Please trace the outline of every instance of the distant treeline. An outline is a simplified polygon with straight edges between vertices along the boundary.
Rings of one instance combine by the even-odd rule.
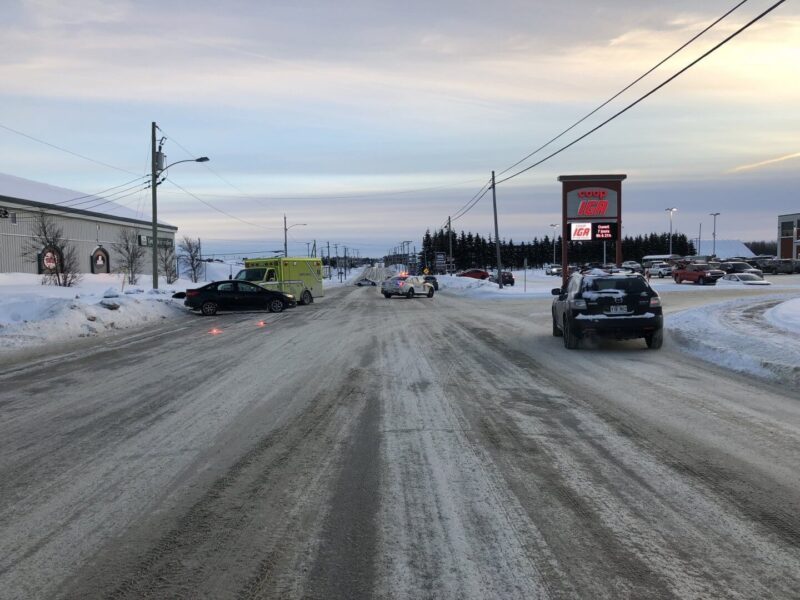
[[[496,249],[491,236],[485,238],[480,235],[462,231],[460,234],[452,233],[452,249],[456,269],[496,267]],[[553,239],[546,236],[527,242],[501,241],[501,261],[504,268],[522,268],[526,258],[529,267],[538,268],[553,261]],[[625,236],[622,242],[623,260],[641,261],[642,256],[664,254],[669,252],[669,233],[652,234],[633,237]],[[423,238],[420,256],[425,266],[434,267],[436,253],[449,253],[448,233],[442,229],[432,234],[428,229]],[[603,242],[569,242],[568,256],[571,263],[599,262],[603,260]],[[674,233],[673,238],[673,253],[686,256],[696,252],[693,244],[684,234]],[[606,256],[608,263],[615,260],[615,243],[609,241],[606,245]],[[561,236],[555,242],[556,263],[561,263]]]
[[[774,241],[759,241],[743,242],[755,255],[764,255],[777,256],[777,241],[773,240]]]

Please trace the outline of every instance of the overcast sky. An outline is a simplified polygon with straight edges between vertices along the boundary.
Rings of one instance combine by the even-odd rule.
[[[166,181],[159,189],[159,217],[180,227],[180,233],[212,240],[261,241],[276,248],[282,245],[284,212],[292,229],[292,253],[304,253],[308,239],[359,247],[362,255],[381,255],[403,240],[419,241],[426,228],[436,229],[470,200],[494,171],[502,172],[629,83],[736,4],[733,0],[677,1],[608,0],[387,2],[215,1],[4,0],[0,34],[0,125],[114,166],[119,170],[79,158],[0,128],[1,172],[89,193],[119,185],[149,171],[150,123],[156,121],[167,138],[164,149],[170,162],[207,154],[209,164],[182,164],[170,170],[170,180],[208,203],[203,204]],[[560,219],[560,174],[623,173],[623,224],[626,235],[669,230],[666,207],[675,207],[674,228],[695,238],[702,222],[704,238],[711,236],[711,212],[720,212],[716,230],[719,239],[776,239],[777,214],[800,212],[800,9],[790,1],[641,104],[564,153],[497,188],[500,236],[520,241],[553,232],[548,225]],[[596,125],[683,67],[773,3],[751,0],[623,96],[535,157],[542,157]],[[454,224],[454,229],[492,234],[490,194]],[[149,195],[144,191],[119,200],[149,219]]]

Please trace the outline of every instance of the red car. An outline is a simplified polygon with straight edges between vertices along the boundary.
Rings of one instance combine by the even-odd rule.
[[[471,269],[464,271],[457,275],[463,277],[467,277],[484,280],[490,278],[490,273],[480,269]]]

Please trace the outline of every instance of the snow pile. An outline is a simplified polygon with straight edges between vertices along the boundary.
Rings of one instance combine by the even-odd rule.
[[[77,286],[68,288],[41,284],[41,276],[29,274],[0,274],[0,356],[7,355],[22,348],[40,346],[81,338],[98,336],[108,331],[133,328],[172,317],[185,311],[181,301],[170,299],[173,292],[195,285],[190,282],[180,281],[164,290],[150,290],[146,293],[142,288],[122,288],[122,277],[115,275],[85,275]]]
[[[690,309],[666,316],[666,327],[673,339],[677,340],[685,351],[697,357],[735,371],[784,382],[794,385],[800,384],[800,345],[795,334],[800,328],[800,299],[786,300],[786,296],[761,296],[757,298],[744,298]]]
[[[776,327],[786,329],[796,333],[800,333],[800,297],[777,305],[765,312],[764,316],[769,323]]]

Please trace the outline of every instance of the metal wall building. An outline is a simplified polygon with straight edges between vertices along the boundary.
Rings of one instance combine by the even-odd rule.
[[[138,216],[136,212],[106,199],[3,174],[0,175],[0,272],[41,273],[43,260],[24,256],[26,250],[36,243],[33,233],[40,214],[45,213],[63,230],[63,236],[77,249],[80,273],[115,272],[120,259],[113,247],[123,231],[133,231],[145,246],[152,236],[152,222]],[[174,246],[177,227],[159,222],[159,243]],[[142,264],[142,274],[152,274],[152,256],[150,248],[145,248]],[[37,252],[46,252],[44,247]]]
[[[800,213],[781,215],[778,218],[778,259],[800,259]]]

